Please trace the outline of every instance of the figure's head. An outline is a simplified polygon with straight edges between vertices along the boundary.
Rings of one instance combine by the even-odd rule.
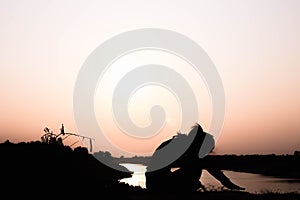
[[[215,147],[215,143],[214,139],[212,135],[208,133],[204,133],[206,134],[203,142],[200,148],[198,155],[199,158],[203,158],[209,154],[211,152],[212,152]]]
[[[195,138],[193,139],[198,141],[196,142],[202,142],[205,136],[205,133],[202,128],[200,124],[196,123],[194,123],[196,124],[192,126],[190,132],[189,131],[188,136],[191,138]]]
[[[193,144],[199,148],[197,148],[199,152],[198,155],[199,158],[202,158],[209,154],[214,148],[215,146],[215,142],[213,136],[213,135],[203,131],[202,127],[197,123],[193,126],[192,126],[191,130],[188,135],[189,137],[193,138],[192,146]]]

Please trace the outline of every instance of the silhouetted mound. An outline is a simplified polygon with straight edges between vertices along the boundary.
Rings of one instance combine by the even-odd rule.
[[[48,144],[37,141],[27,143],[23,142],[15,144],[8,141],[0,145],[1,171],[1,181],[3,186],[2,191],[23,191],[36,193],[44,190],[47,194],[55,191],[64,192],[67,194],[73,194],[79,191],[82,192],[86,190],[90,193],[106,192],[110,191],[119,184],[118,180],[126,177],[130,177],[131,172],[130,172],[121,166],[116,166],[123,170],[121,171],[113,169],[99,162],[93,155],[88,153],[87,149],[82,147],[78,147],[73,150],[68,146],[53,144]]]

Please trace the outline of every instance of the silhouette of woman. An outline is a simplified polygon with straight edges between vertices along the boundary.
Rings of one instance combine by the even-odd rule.
[[[201,184],[200,179],[203,169],[205,169],[226,187],[230,189],[243,190],[244,188],[240,187],[233,183],[232,183],[230,179],[224,175],[222,171],[215,166],[209,166],[205,161],[204,157],[210,153],[215,148],[215,142],[212,135],[203,131],[202,127],[198,124],[195,124],[192,128],[188,135],[179,133],[177,135],[170,139],[161,143],[152,156],[151,160],[147,167],[147,172],[145,173],[146,179],[146,188],[152,191],[173,191],[177,192],[182,191],[195,191],[201,188],[205,189],[203,185]],[[183,145],[188,145],[188,149],[177,159],[166,166],[162,168],[155,168],[162,164],[167,157],[172,155],[181,149]],[[175,171],[171,171],[173,168],[180,168]]]

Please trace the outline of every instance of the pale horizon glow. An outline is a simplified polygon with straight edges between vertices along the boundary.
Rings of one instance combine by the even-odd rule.
[[[81,66],[91,52],[103,42],[113,36],[126,31],[141,28],[162,28],[172,30],[183,34],[195,41],[205,50],[214,63],[222,79],[226,97],[226,109],[224,125],[216,144],[215,154],[293,154],[295,150],[300,150],[300,86],[299,82],[300,68],[300,2],[296,0],[268,0],[264,1],[252,0],[206,1],[208,0],[144,1],[133,0],[125,1],[90,1],[76,0],[71,2],[65,1],[36,0],[22,1],[0,1],[0,95],[0,142],[7,140],[14,142],[40,140],[44,128],[48,127],[58,134],[62,122],[68,132],[77,132],[73,114],[73,97],[74,85]],[[159,93],[170,102],[163,102],[169,109],[167,132],[172,135],[173,131],[177,130],[180,119],[175,96],[162,89],[157,90],[154,86],[145,88],[134,95],[130,107],[132,118],[145,125],[149,122],[146,114],[136,112],[133,108],[136,102],[146,109],[155,101],[144,102],[143,98],[148,92]],[[199,121],[205,130],[209,130],[211,114],[210,97],[203,83],[199,85],[192,83],[193,87],[200,90],[197,94],[204,114]],[[171,135],[161,135],[149,142],[123,142],[112,136],[112,140],[123,148],[137,152],[151,151],[164,139]],[[132,55],[131,60],[146,63],[154,60],[171,65],[178,70],[185,64],[175,59],[168,59],[168,55],[140,54],[138,59]],[[95,110],[98,119],[102,120],[98,107],[103,100],[109,106],[109,97],[99,100],[100,87],[95,94],[96,99]],[[118,76],[111,74],[105,81],[111,81],[112,85],[102,90],[110,93]],[[116,130],[108,118],[106,129]],[[192,76],[187,71],[185,76]],[[111,154],[118,156],[116,151]],[[194,77],[190,77],[191,83]]]
[[[144,127],[150,124],[151,120],[149,117],[149,113],[152,106],[159,105],[165,109],[168,120],[165,127],[160,132],[151,134],[154,136],[147,139],[135,139],[122,132],[117,125],[112,114],[112,95],[117,83],[127,72],[132,70],[139,66],[150,64],[159,64],[165,66],[170,67],[178,73],[182,75],[195,92],[200,112],[199,121],[206,122],[201,124],[203,128],[208,129],[210,125],[211,113],[212,108],[209,94],[202,79],[198,77],[194,69],[190,65],[180,58],[165,52],[150,50],[142,50],[127,55],[119,59],[111,65],[100,80],[95,95],[95,112],[98,122],[104,133],[108,133],[107,138],[116,146],[126,151],[136,154],[143,154],[148,155],[152,153],[157,146],[158,141],[163,141],[172,137],[177,132],[188,133],[193,122],[192,121],[189,128],[181,129],[180,125],[182,120],[181,115],[180,99],[177,99],[176,96],[166,89],[158,85],[141,86],[137,91],[133,91],[132,97],[130,100],[128,109],[131,119],[137,126]],[[127,145],[133,143],[136,145]]]

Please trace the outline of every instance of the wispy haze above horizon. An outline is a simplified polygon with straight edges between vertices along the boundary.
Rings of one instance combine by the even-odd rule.
[[[213,61],[222,79],[226,98],[226,109],[224,125],[221,135],[218,139],[215,151],[219,154],[241,154],[266,153],[291,154],[296,150],[300,150],[300,86],[299,82],[300,68],[300,2],[295,0],[282,1],[278,0],[254,1],[250,0],[208,1],[187,0],[143,1],[134,0],[124,1],[49,1],[45,0],[39,1],[0,1],[0,95],[0,141],[10,140],[15,142],[22,141],[39,140],[45,127],[51,128],[54,132],[58,132],[62,122],[69,132],[78,132],[73,114],[73,96],[74,86],[79,70],[90,53],[104,41],[122,32],[140,28],[160,28],[172,30],[184,34],[199,44]],[[203,109],[199,122],[205,130],[209,130],[211,116],[209,94],[205,95],[200,103]],[[161,138],[146,145],[122,143],[119,139],[120,145],[133,151],[152,151],[161,142]],[[170,130],[177,130],[179,118],[170,118]],[[179,111],[175,105],[171,113],[174,117]],[[177,100],[173,99],[167,106],[173,107]],[[170,97],[161,91],[165,99]],[[137,100],[143,96],[141,92]],[[97,114],[101,117],[101,112]]]

